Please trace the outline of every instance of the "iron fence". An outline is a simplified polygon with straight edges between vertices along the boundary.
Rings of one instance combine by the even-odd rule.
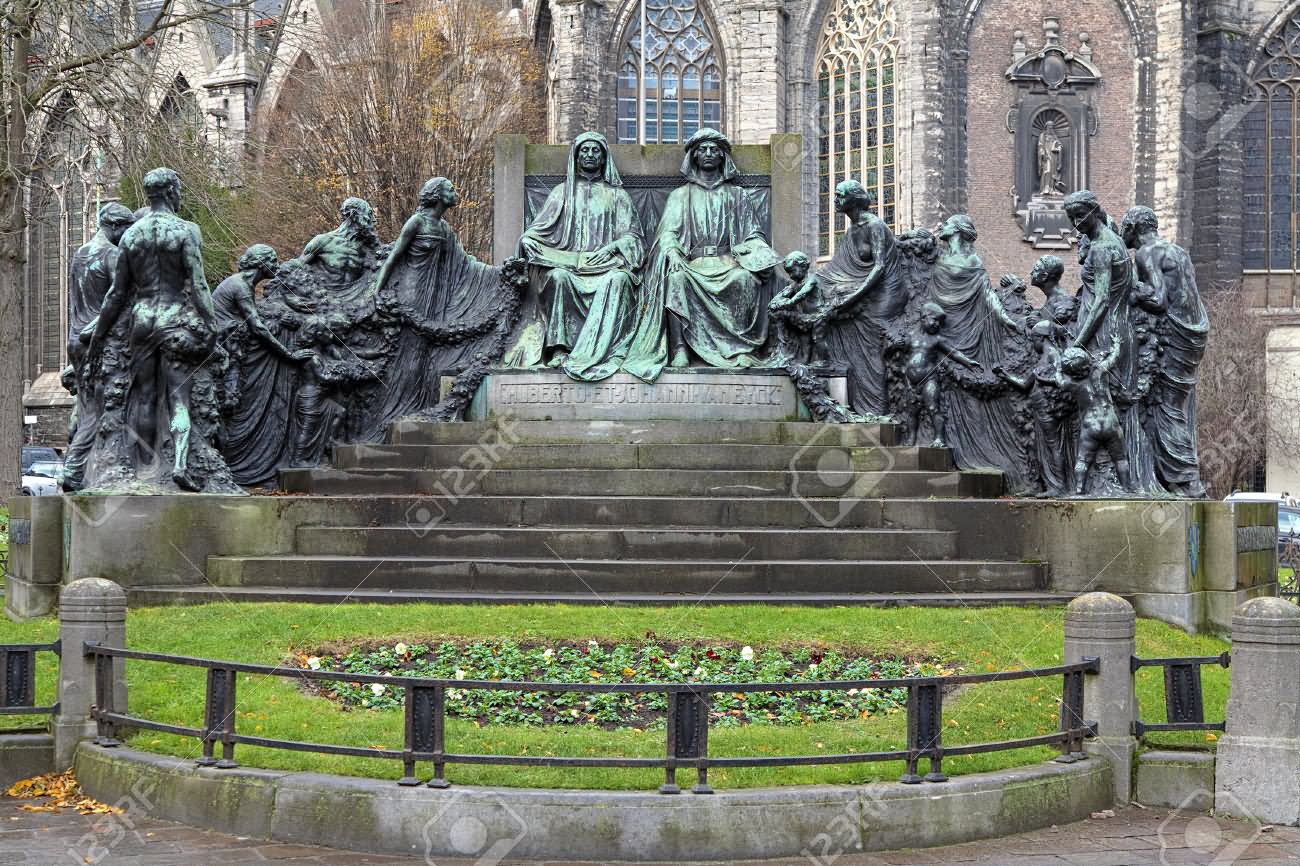
[[[59,702],[46,706],[36,706],[36,653],[48,652],[58,657],[61,653],[61,643],[57,641],[52,643],[36,644],[0,644],[0,715],[53,715],[59,712]]]
[[[679,793],[676,771],[689,768],[697,771],[696,793],[712,793],[707,774],[713,767],[767,767],[850,764],[899,760],[906,762],[903,783],[944,782],[943,758],[1039,746],[1057,746],[1061,753],[1056,760],[1067,763],[1083,758],[1083,739],[1096,735],[1096,723],[1084,721],[1084,675],[1099,672],[1099,659],[1052,667],[981,674],[851,681],[737,683],[569,683],[454,680],[294,669],[112,648],[87,641],[83,650],[95,659],[96,695],[92,716],[98,724],[98,745],[117,746],[119,728],[128,727],[176,734],[201,740],[203,754],[195,763],[220,769],[236,767],[235,747],[240,744],[322,754],[400,760],[405,770],[399,786],[420,785],[415,762],[433,763],[433,775],[426,785],[437,788],[449,787],[445,772],[448,764],[562,767],[609,767],[662,769],[666,775],[660,793]],[[548,693],[565,692],[663,694],[667,699],[667,741],[664,757],[580,757],[458,753],[448,750],[446,724],[448,693],[452,689]],[[708,754],[710,695],[717,693],[790,692],[852,689],[906,689],[907,747],[889,751],[804,755],[715,757]],[[242,673],[318,682],[378,683],[405,691],[403,748],[388,750],[250,736],[237,732],[237,674]],[[1061,676],[1062,692],[1058,731],[1049,734],[977,744],[945,746],[942,741],[944,690],[955,686]],[[113,705],[113,659],[138,660],[201,668],[206,671],[206,692],[202,728],[161,723],[129,715]],[[919,775],[919,762],[928,760],[928,773]]]
[[[1134,675],[1141,667],[1158,666],[1164,669],[1164,690],[1166,709],[1166,723],[1149,723],[1138,720],[1133,721],[1133,736],[1141,737],[1149,731],[1225,731],[1226,721],[1205,722],[1201,670],[1202,666],[1215,664],[1227,669],[1230,664],[1230,653],[1224,652],[1217,656],[1143,659],[1132,656],[1130,666]]]

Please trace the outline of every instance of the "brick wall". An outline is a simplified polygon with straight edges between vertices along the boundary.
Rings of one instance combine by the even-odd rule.
[[[1115,0],[1078,0],[1070,4],[1040,2],[1027,4],[1018,0],[989,0],[980,8],[970,34],[967,99],[967,208],[980,232],[978,249],[993,280],[1006,271],[1026,275],[1040,252],[1026,243],[1013,213],[1010,193],[1014,175],[1013,135],[1006,130],[1006,114],[1015,101],[1015,88],[1005,80],[1014,30],[1023,30],[1031,52],[1043,45],[1042,17],[1056,14],[1061,20],[1062,43],[1069,51],[1077,47],[1080,30],[1092,35],[1093,60],[1104,80],[1095,93],[1094,104],[1099,120],[1098,134],[1090,140],[1090,186],[1117,221],[1134,201],[1136,67],[1134,45],[1129,28]],[[1073,256],[1066,255],[1067,264],[1073,265]],[[1067,284],[1074,279],[1067,270]]]

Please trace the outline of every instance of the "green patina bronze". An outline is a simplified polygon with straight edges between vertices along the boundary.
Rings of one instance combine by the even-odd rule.
[[[204,488],[204,477],[189,473],[193,374],[211,352],[215,341],[215,313],[202,262],[202,239],[198,226],[175,215],[180,205],[181,182],[173,170],[159,167],[145,175],[144,187],[150,209],[124,233],[121,238],[113,285],[106,297],[90,342],[87,363],[91,370],[100,368],[105,340],[129,304],[130,322],[127,349],[130,359],[125,391],[124,421],[131,440],[113,450],[116,457],[128,457],[133,470],[159,463],[160,454],[171,452],[171,481],[181,490],[196,491]]]
[[[770,279],[778,258],[767,242],[758,214],[738,182],[740,172],[731,157],[729,140],[716,130],[702,129],[687,141],[681,171],[688,182],[671,193],[661,218],[643,290],[639,323],[624,368],[644,380],[653,381],[667,362],[675,367],[688,366],[693,355],[707,366],[732,369],[767,365],[763,351],[767,336],[767,305],[771,294]]]
[[[592,381],[606,378],[620,369],[636,324],[636,293],[640,280],[637,274],[645,254],[641,222],[609,152],[605,137],[590,131],[576,137],[570,152],[565,183],[554,188],[519,242],[522,253],[531,266],[536,287],[535,307],[528,311],[520,338],[505,359],[509,367],[557,366],[574,379]]]

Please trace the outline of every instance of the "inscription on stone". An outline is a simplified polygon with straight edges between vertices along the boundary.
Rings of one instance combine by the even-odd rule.
[[[650,384],[638,382],[626,384],[608,383],[500,384],[499,389],[499,403],[504,406],[538,404],[676,404],[756,406],[779,406],[783,404],[783,389],[778,385],[668,383]]]
[[[27,545],[31,543],[31,523],[30,519],[22,518],[11,518],[9,522],[9,540],[11,545]]]
[[[1276,526],[1271,525],[1242,526],[1236,529],[1236,544],[1238,553],[1246,553],[1264,550],[1271,550],[1276,546],[1277,538],[1277,531]]]

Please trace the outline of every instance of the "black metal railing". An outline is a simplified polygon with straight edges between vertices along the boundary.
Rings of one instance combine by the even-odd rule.
[[[55,715],[59,709],[58,702],[48,706],[36,706],[36,675],[37,653],[46,652],[59,656],[61,652],[60,641],[42,644],[0,644],[0,715]]]
[[[1166,723],[1151,723],[1135,720],[1133,724],[1134,736],[1141,737],[1148,731],[1224,731],[1227,722],[1205,722],[1201,669],[1205,665],[1218,665],[1227,669],[1230,664],[1230,653],[1224,652],[1217,656],[1142,659],[1135,656],[1131,657],[1131,670],[1135,675],[1141,667],[1158,666],[1164,668],[1164,689],[1166,712]]]
[[[968,675],[849,681],[751,683],[567,683],[452,680],[295,669],[111,648],[88,642],[83,649],[96,660],[96,697],[92,715],[98,724],[98,744],[116,746],[121,726],[196,737],[202,744],[201,767],[234,768],[236,744],[335,755],[402,760],[405,771],[398,785],[417,786],[416,761],[433,763],[429,787],[448,787],[445,771],[448,764],[569,767],[661,768],[666,774],[661,793],[679,793],[676,771],[690,768],[697,772],[696,793],[709,793],[708,772],[713,767],[762,767],[847,764],[899,760],[906,762],[902,783],[944,782],[943,758],[1039,746],[1058,746],[1062,763],[1082,759],[1084,738],[1096,735],[1096,723],[1084,722],[1084,675],[1100,671],[1097,658],[1055,667]],[[586,757],[472,754],[448,751],[445,723],[449,689],[552,693],[564,692],[665,694],[667,739],[664,757]],[[708,752],[710,696],[715,693],[825,691],[852,689],[907,689],[907,746],[893,751],[808,755],[741,757],[711,757]],[[383,685],[405,691],[405,731],[403,748],[388,750],[247,736],[236,731],[236,682],[239,672],[307,681],[328,681]],[[1060,676],[1063,694],[1057,733],[985,743],[945,746],[942,741],[942,701],[946,687]],[[202,728],[167,724],[135,717],[113,705],[112,681],[113,659],[128,659],[203,668],[208,672]],[[928,774],[919,775],[919,761],[928,760]]]

